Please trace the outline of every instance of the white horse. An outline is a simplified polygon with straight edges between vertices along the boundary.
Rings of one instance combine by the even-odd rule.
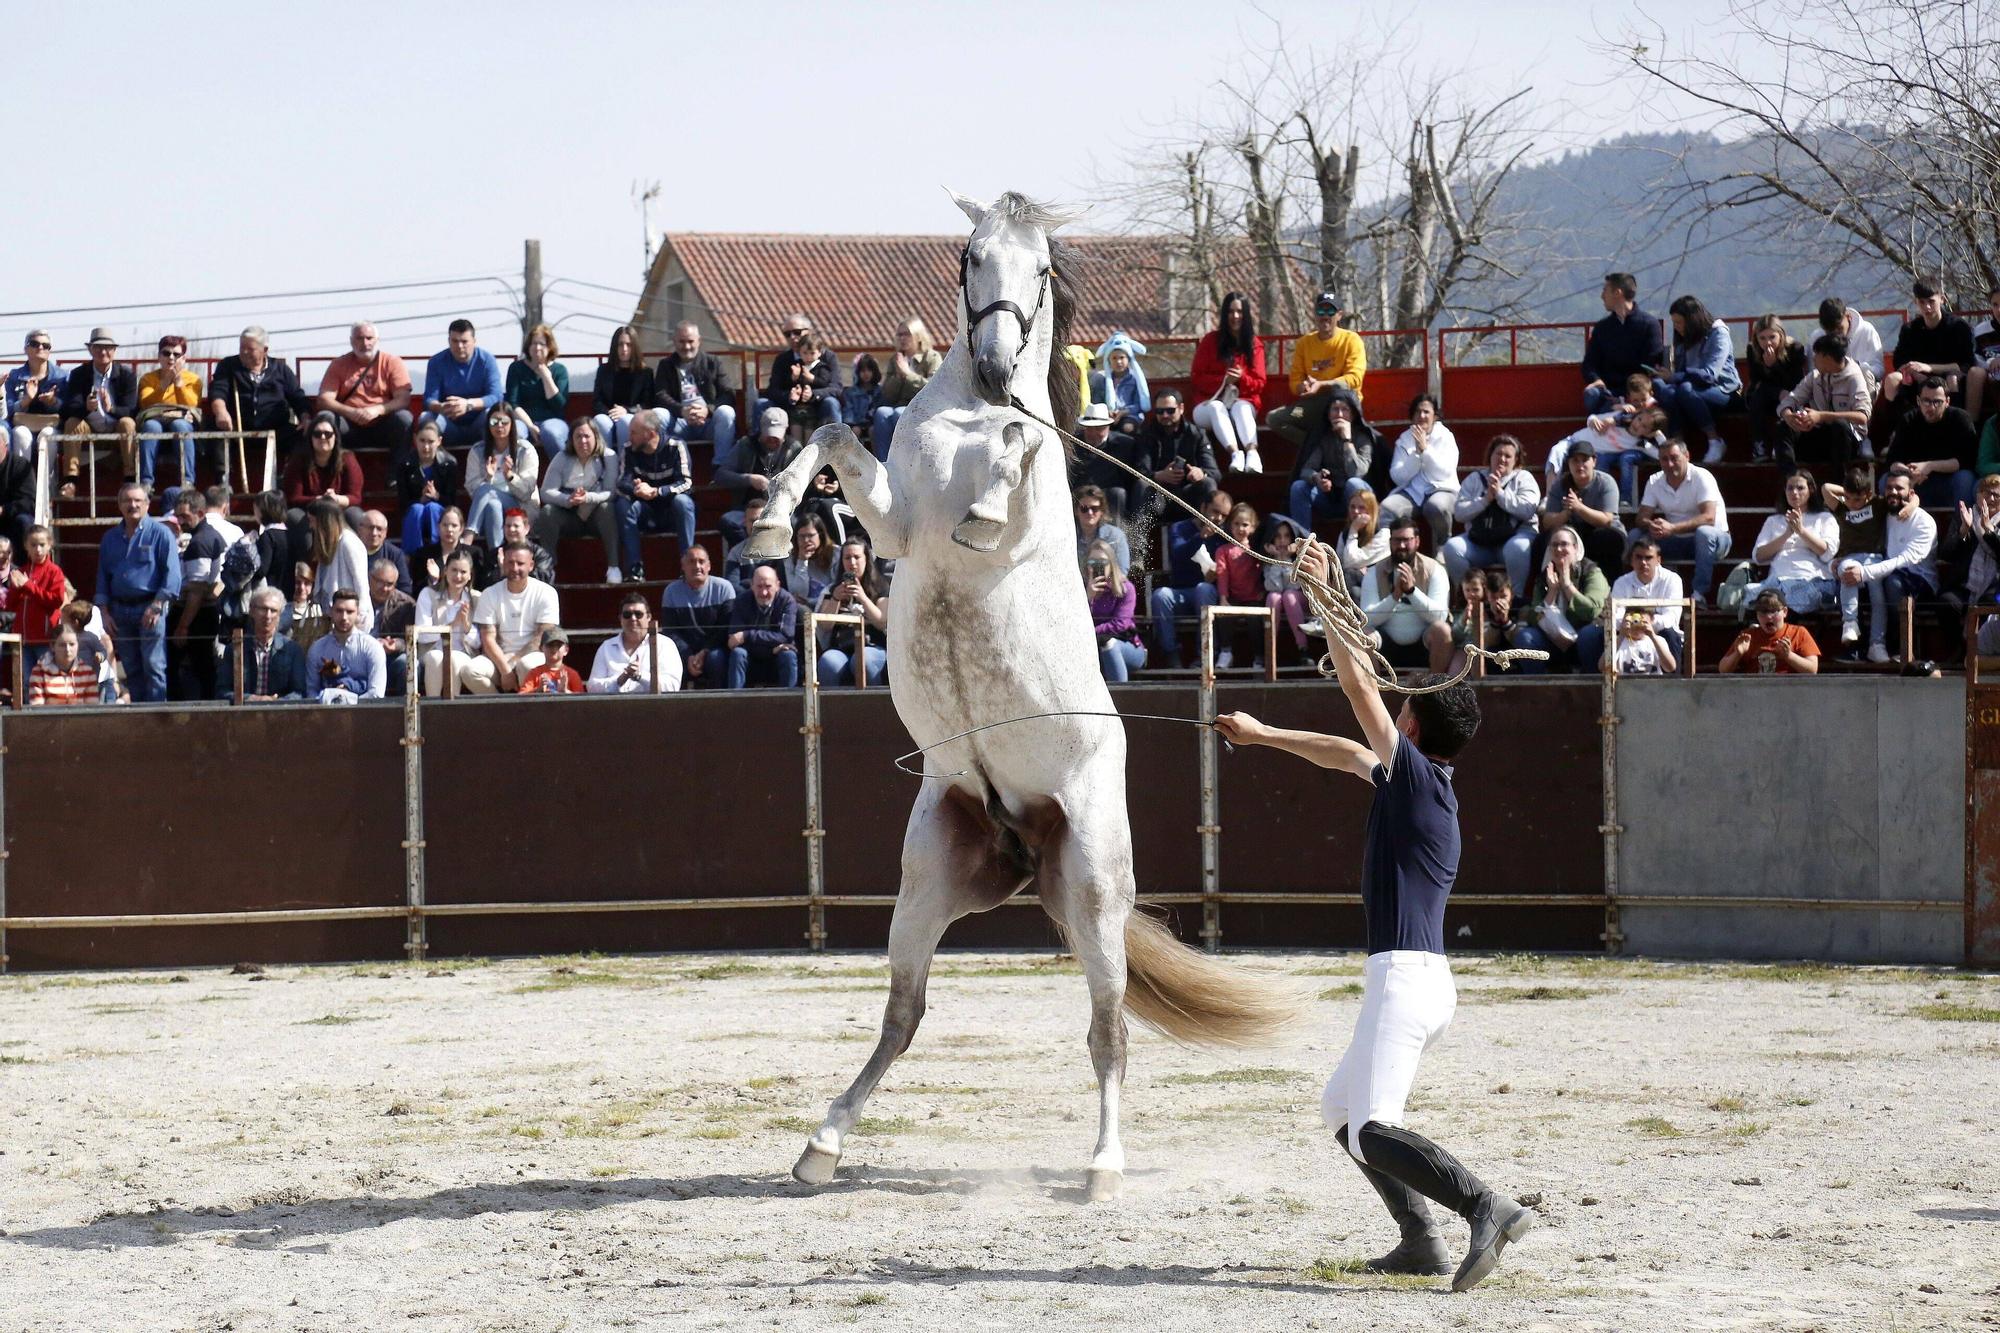
[[[1064,445],[1016,407],[1065,426],[1076,418],[1076,369],[1053,354],[1067,342],[1074,292],[1064,247],[1050,236],[1068,217],[1012,193],[987,206],[953,195],[975,227],[963,253],[959,331],[941,367],[901,418],[885,465],[842,426],[824,426],[772,485],[750,551],[763,558],[789,551],[793,511],[817,470],[830,463],[881,555],[898,560],[887,632],[893,702],[916,744],[929,746],[990,723],[1061,710],[1112,712],[1077,559]],[[889,945],[891,984],[879,1043],[852,1086],[834,1102],[793,1170],[802,1183],[828,1183],[867,1098],[912,1038],[924,1011],[928,970],[942,934],[957,917],[995,907],[1031,882],[1084,968],[1092,1005],[1088,1042],[1100,1090],[1100,1127],[1087,1179],[1090,1199],[1117,1196],[1125,1167],[1117,1123],[1127,1035],[1122,1009],[1176,1038],[1210,1044],[1249,1044],[1268,1038],[1298,1015],[1294,991],[1182,946],[1153,918],[1137,914],[1125,796],[1126,739],[1117,719],[1069,715],[988,730],[931,751],[924,780],[908,823]]]

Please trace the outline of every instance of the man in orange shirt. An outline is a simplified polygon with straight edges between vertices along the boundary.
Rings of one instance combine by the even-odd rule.
[[[413,419],[409,408],[412,390],[410,374],[401,358],[379,347],[379,335],[374,325],[362,320],[350,329],[350,352],[329,363],[313,408],[334,413],[346,448],[378,447],[387,449],[393,466],[409,448]]]
[[[1757,626],[1741,633],[1717,665],[1720,673],[1788,674],[1817,674],[1820,649],[1807,629],[1786,624],[1787,610],[1781,595],[1774,589],[1759,594],[1755,602]]]

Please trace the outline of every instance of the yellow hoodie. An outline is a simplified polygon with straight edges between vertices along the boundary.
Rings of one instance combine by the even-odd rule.
[[[1303,380],[1309,375],[1319,382],[1339,381],[1346,384],[1358,399],[1363,398],[1362,386],[1367,367],[1365,350],[1359,335],[1345,328],[1336,328],[1330,338],[1323,339],[1315,332],[1305,333],[1294,342],[1289,375],[1290,384],[1295,394],[1300,393]]]

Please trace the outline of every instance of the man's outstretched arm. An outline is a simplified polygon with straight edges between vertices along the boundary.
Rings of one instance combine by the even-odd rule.
[[[1329,651],[1336,668],[1340,684],[1374,755],[1385,768],[1393,767],[1399,733],[1382,700],[1370,666],[1335,633],[1328,632]],[[1330,581],[1328,552],[1315,540],[1309,539],[1309,546],[1300,563],[1301,573],[1325,583]],[[1372,775],[1372,762],[1362,775]]]
[[[1247,713],[1230,713],[1217,717],[1216,731],[1234,746],[1262,745],[1296,755],[1322,768],[1348,771],[1365,780],[1371,779],[1377,761],[1372,749],[1350,740],[1320,733],[1272,728]]]

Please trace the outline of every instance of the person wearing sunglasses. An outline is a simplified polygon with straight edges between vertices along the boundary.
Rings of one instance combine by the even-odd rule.
[[[840,401],[843,387],[836,354],[823,344],[811,355],[801,355],[800,346],[813,338],[813,326],[803,314],[792,314],[781,325],[786,346],[774,359],[764,392],[755,407],[759,421],[767,407],[781,408],[796,420],[803,415],[827,424],[841,422]]]
[[[682,659],[677,645],[657,634],[645,594],[634,590],[624,597],[619,614],[619,633],[605,640],[598,648],[586,686],[586,692],[607,694],[679,692],[682,682]]]
[[[1162,487],[1199,510],[1216,491],[1218,468],[1208,437],[1187,418],[1180,392],[1167,388],[1154,395],[1147,420],[1135,438],[1136,466],[1155,480]],[[1134,507],[1135,525],[1144,528],[1165,503],[1150,488]]]
[[[1084,560],[1091,545],[1101,541],[1111,549],[1121,574],[1129,571],[1131,558],[1128,538],[1124,531],[1110,520],[1107,514],[1107,503],[1104,491],[1095,485],[1084,485],[1076,490],[1074,497],[1078,543],[1078,559]]]
[[[195,485],[196,448],[193,438],[202,391],[201,377],[187,366],[187,339],[178,335],[165,335],[158,342],[159,365],[139,379],[140,479],[151,490],[154,486],[158,450],[170,432],[175,438],[179,460],[179,486],[164,501],[163,509],[171,513],[179,490]]]
[[[17,456],[32,460],[41,432],[60,423],[60,399],[63,381],[52,355],[53,341],[47,330],[36,329],[28,333],[24,341],[25,363],[9,371],[4,380],[4,414],[12,451]]]

